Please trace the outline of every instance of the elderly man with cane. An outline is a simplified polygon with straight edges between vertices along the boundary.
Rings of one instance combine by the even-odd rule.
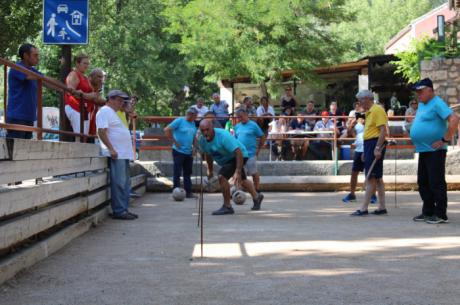
[[[440,97],[435,95],[432,82],[429,78],[425,78],[414,85],[419,105],[417,112],[410,131],[410,136],[417,152],[419,153],[417,180],[420,196],[423,201],[422,214],[413,218],[413,220],[433,224],[448,223],[448,218],[446,213],[447,209],[447,186],[445,178],[445,167],[447,148],[447,144],[455,133],[459,123],[459,118]]]
[[[384,109],[380,106],[374,103],[373,93],[368,90],[361,90],[356,96],[357,100],[359,101],[366,112],[365,116],[366,118],[363,139],[364,137],[364,165],[366,177],[366,183],[365,200],[361,208],[350,215],[353,216],[364,216],[368,215],[368,207],[372,196],[377,189],[378,196],[378,208],[371,214],[378,215],[383,215],[387,214],[385,203],[385,188],[383,180],[383,161],[385,153],[385,148],[386,144],[385,139],[386,127],[388,123],[388,119]]]

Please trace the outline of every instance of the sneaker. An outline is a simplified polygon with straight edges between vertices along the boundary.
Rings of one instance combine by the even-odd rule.
[[[437,216],[433,216],[428,218],[427,217],[426,223],[433,224],[435,224],[448,223],[448,219],[447,218],[445,219],[441,218]]]
[[[229,207],[228,207],[224,205],[221,208],[213,212],[212,211],[212,215],[225,215],[234,214],[234,210],[231,206]]]
[[[193,199],[199,198],[198,197],[198,196],[192,193],[190,193],[186,195],[186,198]]]
[[[113,214],[112,217],[113,219],[128,220],[135,220],[136,218],[135,216],[127,212],[125,212],[121,214]]]
[[[371,213],[374,215],[385,215],[387,214],[387,210],[385,209],[377,210],[379,209],[375,210]]]
[[[356,196],[353,194],[349,193],[349,194],[341,200],[345,203],[356,202]]]
[[[375,194],[371,196],[370,203],[373,204],[377,203],[377,199],[378,200],[376,195]]]
[[[368,215],[368,211],[367,210],[365,211],[357,210],[351,214],[349,215],[352,216],[366,216]]]
[[[133,216],[137,219],[138,217],[138,215],[129,211],[127,213]]]
[[[261,205],[263,198],[264,200],[264,195],[262,193],[258,193],[258,196],[254,199],[253,200],[253,208],[252,206],[251,210],[260,210]]]
[[[427,216],[423,215],[425,214],[421,214],[413,218],[413,221],[418,222],[424,222],[429,218],[431,217]]]

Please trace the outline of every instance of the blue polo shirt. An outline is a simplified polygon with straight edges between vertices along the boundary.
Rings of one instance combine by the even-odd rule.
[[[248,153],[244,145],[236,139],[227,131],[223,129],[218,128],[214,128],[215,135],[212,141],[208,142],[202,134],[199,139],[199,144],[202,151],[211,155],[216,162],[221,166],[225,165],[227,163],[233,159],[235,159],[235,150],[239,148],[243,154],[243,158],[248,158]]]
[[[27,80],[27,76],[23,73],[14,69],[10,69],[8,75],[8,96],[7,117],[13,119],[22,120],[32,122],[38,119],[37,118],[38,85],[36,80]],[[41,74],[39,71],[32,67],[30,68],[25,67],[21,60],[17,64],[34,72]]]
[[[435,96],[425,104],[420,101],[417,112],[410,131],[410,136],[417,152],[432,152],[436,150],[430,146],[435,142],[441,140],[447,130],[447,119],[453,112],[446,103],[439,96]],[[447,149],[446,145],[440,149]]]
[[[181,117],[182,118],[177,118],[167,126],[172,130],[173,138],[180,144],[180,148],[177,148],[175,144],[173,144],[173,149],[184,154],[192,154],[192,150],[194,139],[197,129],[195,122],[188,122],[185,118]]]
[[[211,111],[215,114],[217,118],[222,118],[222,117],[226,118],[229,116],[228,107],[227,103],[223,100],[221,100],[218,104],[214,103],[211,105],[210,110]]]
[[[257,138],[263,137],[264,133],[258,125],[258,124],[251,120],[250,120],[245,124],[241,122],[234,126],[235,136],[245,147],[247,149],[249,158],[255,157],[257,150]]]

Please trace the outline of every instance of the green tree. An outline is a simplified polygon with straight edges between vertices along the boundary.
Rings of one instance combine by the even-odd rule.
[[[193,1],[172,1],[165,13],[170,23],[167,29],[169,33],[180,36],[181,40],[175,45],[191,67],[203,67],[208,80],[230,79],[240,75],[249,75],[255,82],[276,81],[281,78],[281,71],[291,69],[296,71],[296,75],[303,78],[311,77],[313,68],[330,64],[336,61],[343,51],[340,39],[330,31],[331,24],[338,23],[352,18],[344,9],[342,0],[317,1],[301,0],[286,1],[282,0],[263,1],[233,0],[197,0]]]
[[[347,50],[342,58],[343,61],[352,61],[367,56],[383,54],[385,44],[395,35],[405,27],[413,20],[421,16],[446,1],[436,0],[374,0],[370,1],[356,0],[347,0],[347,12],[355,14],[357,20],[350,22],[342,22],[333,27],[336,35],[340,35],[347,44]]]
[[[39,33],[41,26],[41,18],[36,17],[41,15],[42,7],[42,1],[38,0],[10,0],[8,1],[0,1],[0,27],[1,31],[0,38],[0,57],[3,57],[15,55],[20,44],[21,44],[28,40],[33,40]]]

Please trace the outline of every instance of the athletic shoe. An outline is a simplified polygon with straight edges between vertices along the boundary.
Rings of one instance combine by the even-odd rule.
[[[126,220],[135,220],[136,218],[135,216],[127,212],[125,212],[121,214],[114,214],[111,216],[113,219]]]
[[[366,216],[368,215],[368,211],[367,210],[365,211],[357,210],[351,214],[349,215],[352,216]]]
[[[372,195],[370,201],[371,204],[373,204],[377,203],[377,199],[378,200],[376,195]]]
[[[229,207],[228,207],[224,205],[221,208],[213,212],[212,211],[212,215],[227,215],[234,214],[234,210],[231,206]]]
[[[260,210],[261,205],[263,198],[264,200],[264,195],[262,193],[258,193],[258,196],[254,199],[253,200],[253,208],[252,206],[251,210]]]
[[[186,195],[186,198],[193,199],[199,198],[198,197],[198,196],[192,193],[190,193]]]
[[[431,217],[427,216],[423,215],[425,214],[421,214],[413,218],[413,221],[418,222],[424,222],[429,218]]]
[[[127,213],[133,216],[137,219],[138,217],[138,215],[129,211],[127,211]]]
[[[433,216],[428,218],[427,217],[426,223],[433,224],[435,224],[448,223],[448,219],[447,218],[445,219],[441,218],[437,216]]]
[[[341,200],[345,203],[356,202],[356,196],[354,194],[348,193],[350,194],[346,194],[348,195]]]
[[[375,210],[371,213],[374,215],[385,215],[387,214],[387,210],[386,209],[378,210],[379,209]]]

